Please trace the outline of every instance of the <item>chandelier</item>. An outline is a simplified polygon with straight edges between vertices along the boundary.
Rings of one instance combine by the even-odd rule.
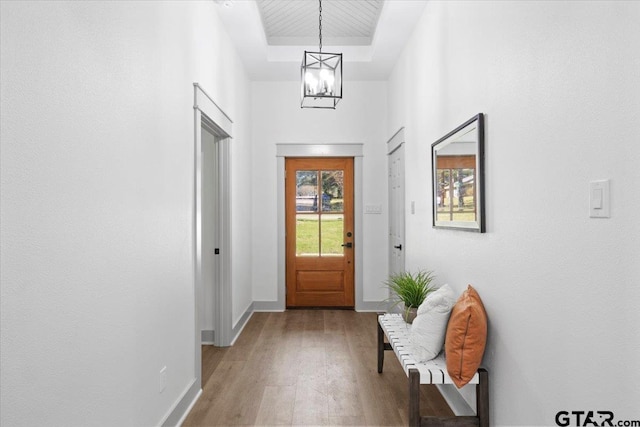
[[[317,108],[334,109],[339,101],[342,97],[342,54],[330,53],[322,53],[322,0],[319,0],[319,47],[318,52],[313,52],[305,51],[301,67],[301,108]]]

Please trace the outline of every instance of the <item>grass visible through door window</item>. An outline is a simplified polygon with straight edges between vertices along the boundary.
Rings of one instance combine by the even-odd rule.
[[[297,215],[296,226],[296,254],[300,256],[318,256],[320,252],[319,232],[320,232],[318,215]],[[334,256],[343,254],[343,250],[342,246],[343,240],[343,219],[341,213],[336,215],[322,215],[322,246],[321,251],[322,255]]]

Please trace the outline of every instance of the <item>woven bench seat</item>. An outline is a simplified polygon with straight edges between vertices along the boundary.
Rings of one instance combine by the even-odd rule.
[[[409,369],[414,368],[420,372],[420,384],[454,384],[447,371],[445,358],[442,352],[435,358],[424,363],[417,363],[412,356],[411,345],[409,342],[409,334],[411,329],[411,325],[404,322],[400,314],[387,314],[379,316],[379,323],[407,376],[409,375]],[[479,375],[477,372],[469,383],[474,384],[479,384]]]
[[[409,340],[411,325],[405,323],[400,314],[380,314],[378,318],[378,374],[383,372],[384,350],[393,350],[409,380],[409,389],[408,416],[409,426],[443,426],[448,425],[489,427],[489,401],[488,372],[482,368],[478,369],[469,384],[474,384],[476,388],[476,400],[477,414],[473,416],[464,416],[444,417],[424,416],[420,415],[420,384],[454,384],[447,371],[445,355],[441,352],[436,358],[423,363],[417,363],[414,358]],[[388,342],[383,341],[386,335]]]

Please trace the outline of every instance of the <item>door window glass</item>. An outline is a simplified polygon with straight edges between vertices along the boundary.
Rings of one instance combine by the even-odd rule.
[[[320,252],[320,223],[318,214],[297,214],[296,223],[296,256],[319,256]]]
[[[296,256],[341,256],[345,253],[342,246],[344,239],[344,213],[343,196],[344,186],[343,182],[344,176],[344,170],[331,170],[327,171],[313,170],[296,171]]]
[[[343,255],[344,250],[342,246],[343,242],[344,228],[343,224],[344,214],[323,214],[321,218],[321,256],[338,256]]]

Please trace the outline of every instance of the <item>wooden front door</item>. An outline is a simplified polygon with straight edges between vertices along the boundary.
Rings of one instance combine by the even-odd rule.
[[[287,158],[285,163],[286,175],[285,189],[286,219],[286,294],[287,307],[354,307],[354,288],[353,165],[353,158]]]

